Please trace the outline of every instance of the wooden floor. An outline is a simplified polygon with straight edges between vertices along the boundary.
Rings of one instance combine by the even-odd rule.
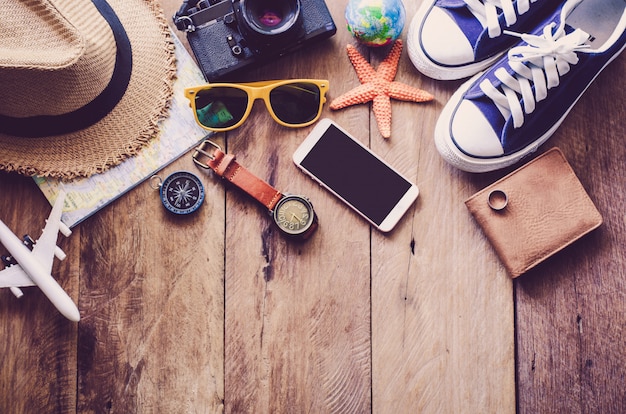
[[[321,228],[307,244],[293,244],[277,233],[265,211],[247,196],[195,167],[188,153],[162,173],[185,169],[201,174],[208,198],[198,214],[179,220],[167,214],[147,182],[75,228],[72,236],[59,242],[68,259],[55,265],[52,273],[77,302],[83,319],[77,325],[63,318],[35,287],[18,301],[7,289],[0,292],[0,413],[221,413],[626,413],[626,137],[624,97],[626,59],[622,55],[597,78],[553,137],[539,151],[559,146],[605,219],[602,227],[513,282],[464,205],[464,199],[512,170],[477,175],[457,171],[440,159],[433,142],[433,128],[441,109],[461,82],[431,80],[415,70],[404,50],[396,79],[435,94],[432,103],[393,102],[392,138],[382,139],[368,104],[325,113],[411,179],[421,188],[418,200],[390,235],[378,232],[294,167],[290,156],[312,128],[286,129],[275,124],[260,104],[241,128],[217,137],[243,165],[279,189],[308,195],[318,212]],[[360,84],[344,51],[353,40],[344,25],[345,0],[327,2],[339,30],[332,39],[250,72],[244,79],[329,78],[331,99]],[[0,218],[19,235],[37,231],[51,209],[31,178],[4,173],[0,175]],[[376,68],[387,52],[359,47]],[[404,0],[409,23],[421,0]],[[163,1],[168,17],[180,6],[177,0]]]

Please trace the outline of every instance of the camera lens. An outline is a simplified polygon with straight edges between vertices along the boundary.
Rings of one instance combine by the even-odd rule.
[[[277,26],[281,23],[283,19],[282,14],[280,11],[269,9],[263,9],[259,15],[257,20],[260,25],[270,28]]]
[[[291,29],[297,21],[300,15],[300,4],[299,0],[241,0],[242,16],[247,26],[256,33],[262,35],[277,35],[285,33]]]

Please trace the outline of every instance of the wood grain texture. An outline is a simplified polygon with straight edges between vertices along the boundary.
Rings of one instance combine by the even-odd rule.
[[[197,168],[187,154],[160,173],[164,176],[179,169],[197,172],[206,187],[207,199],[197,215],[181,219],[167,215],[150,184],[144,183],[75,228],[73,236],[58,242],[69,257],[52,268],[58,281],[78,303],[82,318],[78,325],[65,320],[36,288],[29,288],[19,301],[6,288],[0,292],[0,413],[62,412],[131,413],[441,413],[626,412],[626,341],[626,248],[624,116],[624,56],[620,57],[599,76],[542,151],[559,145],[604,218],[603,226],[513,282],[462,202],[514,168],[487,174],[465,174],[446,165],[435,149],[432,134],[440,111],[461,81],[433,81],[416,71],[407,57],[406,42],[396,79],[435,94],[433,103],[392,102],[392,135],[382,139],[368,103],[331,112],[326,105],[322,116],[330,117],[418,185],[421,196],[391,233],[382,235],[294,166],[290,157],[312,128],[288,129],[277,125],[258,102],[243,127],[214,138],[244,166],[282,191],[309,196],[319,216],[320,229],[306,244],[292,243],[279,234],[264,209],[245,194]],[[347,0],[327,2],[339,30],[331,39],[249,71],[241,79],[322,78],[330,79],[329,101],[359,84],[344,48],[355,42],[345,28],[344,13]],[[19,235],[38,232],[51,208],[30,178],[0,172],[0,218]],[[375,68],[388,50],[359,47]],[[167,19],[180,7],[180,0],[162,0]],[[421,0],[404,0],[408,25]]]
[[[564,412],[583,413],[588,412],[621,413],[626,411],[625,365],[626,355],[626,225],[625,202],[626,176],[624,139],[626,132],[623,121],[626,115],[623,93],[625,58],[621,55],[594,82],[553,137],[550,144],[560,147],[603,217],[604,223],[600,228],[547,261],[515,282],[519,411],[523,413],[542,412],[557,413]]]
[[[432,141],[432,129],[440,110],[459,82],[436,82],[421,75],[412,67],[405,50],[396,79],[431,92],[437,97],[435,102],[418,104],[393,101],[392,137],[388,140],[381,139],[372,120],[371,147],[420,187],[420,195],[416,204],[390,235],[372,232],[372,335],[374,412],[423,413],[456,412],[513,412],[515,408],[513,325],[512,283],[498,262],[492,258],[482,235],[476,228],[464,205],[464,200],[483,185],[483,178],[453,171],[439,156]],[[378,63],[383,55],[371,53]]]
[[[81,225],[81,292],[85,292],[79,303],[82,315],[78,339],[79,411],[146,412],[219,412],[223,403],[223,320],[224,312],[223,289],[223,191],[206,177],[202,177],[209,197],[196,215],[189,217],[172,217],[160,204],[158,194],[146,183]],[[165,175],[180,169],[195,171],[190,158],[186,157],[161,173]]]
[[[19,301],[7,288],[0,291],[0,413],[53,412],[71,412],[76,407],[77,363],[76,342],[78,327],[65,319],[36,287],[23,288],[24,295]],[[49,204],[34,184],[32,179],[11,174],[0,173],[0,218],[19,237],[27,233],[36,239],[39,235],[50,210]],[[53,272],[58,275],[57,280],[75,301],[78,296],[77,262],[69,261],[55,262]],[[77,255],[80,248],[78,240],[60,238],[58,245],[71,257]],[[2,254],[8,253],[0,244]]]
[[[263,208],[235,188],[227,191],[226,273],[225,402],[226,411],[235,413],[316,412],[367,412],[371,411],[370,290],[370,251],[368,226],[310,179],[296,169],[290,157],[308,133],[308,129],[288,130],[274,123],[263,106],[258,103],[249,117],[257,122],[249,122],[226,136],[228,151],[233,153],[244,166],[283,192],[307,195],[314,205],[320,221],[320,229],[307,244],[293,244],[278,233]],[[251,79],[326,78],[333,74],[328,99],[337,95],[344,79],[352,76],[347,65],[340,72],[338,62],[324,58],[331,51],[343,51],[348,34],[340,28],[339,33],[327,42],[296,53],[293,59],[274,62],[250,72]],[[345,3],[327,3],[335,17],[344,11]],[[367,122],[368,107],[362,107],[359,120]],[[339,121],[350,126],[351,121],[339,112]],[[326,105],[323,116],[333,116]]]

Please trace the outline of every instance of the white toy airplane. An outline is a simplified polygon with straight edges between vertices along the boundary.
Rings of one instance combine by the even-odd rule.
[[[23,294],[20,287],[33,286],[37,285],[59,311],[70,320],[78,322],[80,318],[79,310],[73,301],[51,275],[53,260],[55,256],[61,261],[67,256],[56,244],[57,236],[59,231],[67,237],[71,234],[70,228],[60,221],[65,198],[65,192],[61,190],[59,194],[44,228],[41,236],[34,244],[26,237],[23,243],[0,219],[0,240],[12,257],[5,259],[14,263],[0,271],[0,288],[9,287],[16,297],[20,298]],[[32,251],[28,248],[32,246]]]

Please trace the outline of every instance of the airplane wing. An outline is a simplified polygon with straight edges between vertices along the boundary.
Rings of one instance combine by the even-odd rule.
[[[23,269],[18,265],[14,265],[4,269],[0,271],[0,288],[13,287],[22,287],[35,286],[36,284],[31,280]]]
[[[51,272],[53,261],[55,255],[62,260],[65,256],[61,249],[56,246],[58,234],[59,230],[66,236],[72,233],[67,226],[61,222],[61,217],[63,209],[65,197],[65,193],[62,189],[58,195],[52,210],[47,220],[41,236],[35,243],[32,252],[34,259],[38,261],[44,267],[46,271]]]

